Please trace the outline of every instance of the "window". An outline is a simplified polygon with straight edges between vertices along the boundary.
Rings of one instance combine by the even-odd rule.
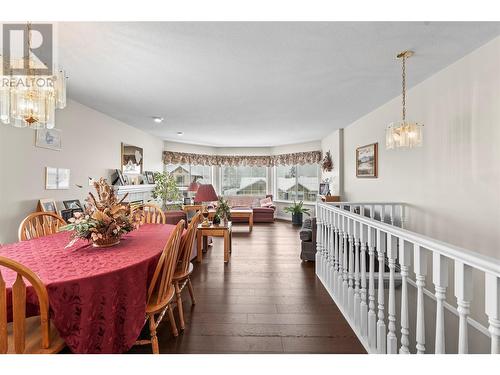
[[[222,182],[221,187],[222,195],[267,195],[267,167],[235,166],[221,166],[221,174]]]
[[[316,201],[319,188],[319,167],[315,164],[307,164],[305,165],[295,165],[279,166],[275,167],[276,183],[276,192],[277,200],[290,201],[296,200],[299,201],[311,202]]]
[[[173,175],[180,190],[187,194],[187,189],[190,183],[195,180],[201,184],[211,184],[212,180],[211,167],[209,166],[194,165],[184,164],[170,164],[166,166],[166,171]]]

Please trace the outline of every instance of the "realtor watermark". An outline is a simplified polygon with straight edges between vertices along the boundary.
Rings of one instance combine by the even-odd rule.
[[[3,62],[1,82],[2,87],[25,89],[34,88],[50,88],[54,86],[53,77],[53,25],[45,23],[27,24],[9,24],[2,24],[3,37],[2,38],[2,48]]]

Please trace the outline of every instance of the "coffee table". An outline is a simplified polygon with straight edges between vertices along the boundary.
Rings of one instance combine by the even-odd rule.
[[[224,237],[224,263],[229,263],[229,256],[232,249],[232,224],[233,223],[229,222],[225,225],[224,224],[216,225],[204,226],[200,223],[197,228],[197,247],[198,251],[197,258],[197,262],[202,262],[203,251],[202,250],[207,248],[207,237]],[[202,249],[202,241],[204,246]]]
[[[252,232],[253,228],[253,210],[250,208],[236,208],[230,210],[231,218],[244,218],[248,219],[249,227],[249,232]],[[216,211],[210,208],[209,213],[209,219],[212,220],[214,216]]]

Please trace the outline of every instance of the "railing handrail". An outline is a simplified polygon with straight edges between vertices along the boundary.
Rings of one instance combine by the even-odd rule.
[[[349,204],[358,206],[363,205],[407,205],[407,203],[403,202],[397,202],[367,201],[340,201],[338,202],[317,202],[319,203],[336,206],[334,205],[339,205],[344,204],[342,205],[347,205]]]
[[[388,224],[345,210],[334,206],[344,202],[316,202],[320,205],[338,212],[347,217],[394,236],[403,238],[407,241],[432,251],[435,251],[448,258],[460,261],[468,265],[487,273],[493,274],[500,277],[500,260],[457,246],[420,234]],[[357,202],[351,202],[351,204],[362,205],[364,203]],[[386,202],[381,204],[390,204]]]

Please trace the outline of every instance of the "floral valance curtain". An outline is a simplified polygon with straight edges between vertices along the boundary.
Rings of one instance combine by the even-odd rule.
[[[163,156],[163,160],[165,164],[189,164],[196,165],[219,166],[237,166],[241,165],[248,166],[262,166],[269,167],[277,165],[310,164],[319,163],[322,158],[321,151],[315,151],[266,156],[237,156],[215,155],[209,155],[164,151]]]

